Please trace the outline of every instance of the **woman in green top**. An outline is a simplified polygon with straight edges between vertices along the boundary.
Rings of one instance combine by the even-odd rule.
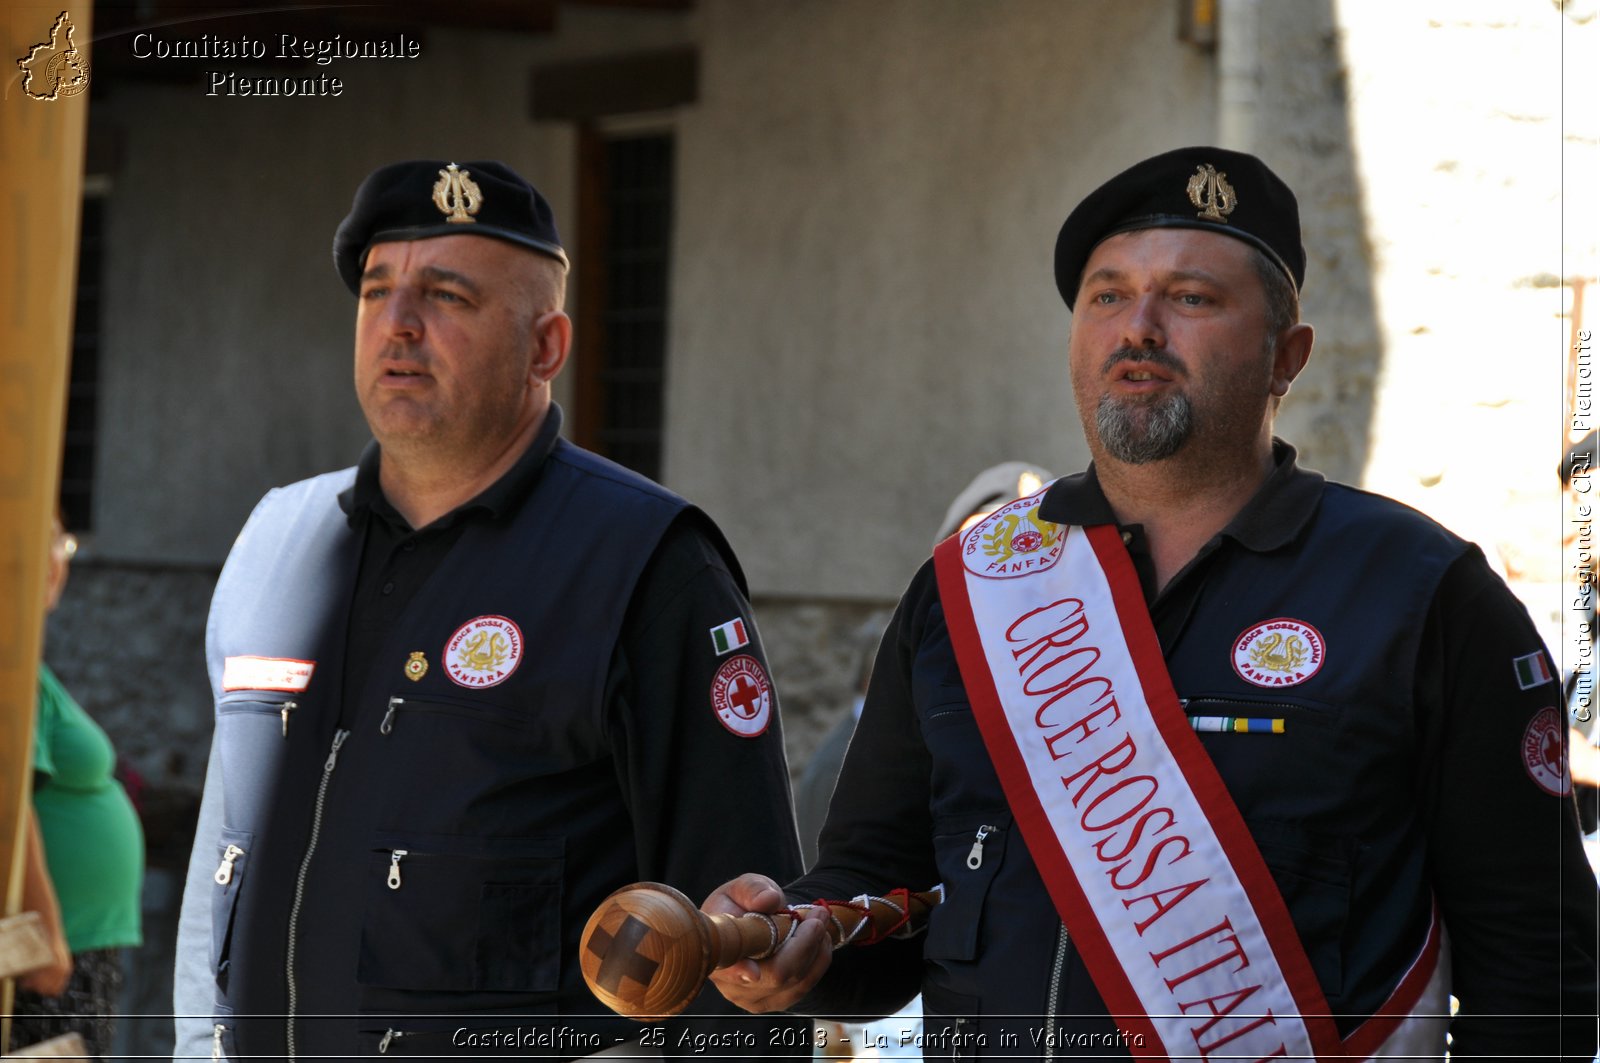
[[[104,1056],[110,1051],[117,995],[122,981],[120,949],[140,944],[140,888],[143,871],[143,835],[137,815],[124,789],[114,777],[115,754],[108,736],[69,695],[47,666],[40,664],[34,755],[34,838],[43,852],[30,848],[24,906],[43,912],[56,940],[58,961],[49,968],[18,980],[11,1040],[14,1049],[74,1031],[81,1034],[91,1055]],[[45,609],[52,610],[65,584],[67,565],[77,544],[56,522]]]

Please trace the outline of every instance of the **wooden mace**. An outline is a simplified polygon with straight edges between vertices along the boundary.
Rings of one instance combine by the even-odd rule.
[[[772,914],[706,915],[684,894],[666,884],[642,882],[615,890],[589,918],[580,940],[580,969],[593,994],[616,1013],[640,1021],[657,1021],[680,1013],[694,1000],[711,972],[746,958],[763,959],[771,955],[788,936],[798,916],[789,911]],[[826,929],[834,949],[862,938],[862,943],[875,940],[902,923],[918,928],[943,897],[939,891],[908,893],[905,905],[876,896],[851,902],[818,902],[831,915]]]

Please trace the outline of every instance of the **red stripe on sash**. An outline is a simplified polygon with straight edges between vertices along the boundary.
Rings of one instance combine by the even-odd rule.
[[[1282,897],[1226,788],[1187,721],[1171,682],[1132,562],[1113,526],[1083,529],[1110,586],[1115,611],[1157,729],[1197,800],[1202,804],[1226,856],[1245,887],[1319,1058],[1343,1055],[1338,1032]],[[1134,1058],[1156,1060],[1168,1058],[1158,1034],[1090,904],[1041,803],[1006,720],[1006,712],[988,666],[968,593],[959,537],[943,542],[935,551],[935,564],[947,626],[979,729],[1017,821],[1047,889],[1112,1016],[1132,1043],[1153,1046],[1156,1052],[1136,1053]]]
[[[1266,931],[1276,957],[1319,1055],[1343,1054],[1341,1040],[1324,995],[1281,894],[1232,797],[1201,742],[1189,724],[1172,683],[1144,598],[1137,573],[1117,530],[1109,524],[1083,528],[1104,571],[1113,594],[1117,614],[1153,715],[1166,745],[1206,813],[1230,863],[1248,891],[1259,922]]]
[[[976,622],[964,588],[965,574],[961,558],[961,536],[953,536],[936,548],[934,557],[944,614],[976,722],[1024,839],[1054,839],[1052,827],[1030,783],[1020,754],[1005,730],[1003,705],[987,666],[969,667],[984,660]],[[1134,1059],[1157,1061],[1167,1058],[1165,1053],[1143,1054],[1132,1045],[1161,1045],[1161,1040],[1139,1002],[1059,845],[1029,845],[1029,850],[1052,899],[1116,1024],[1127,1036]],[[963,593],[947,593],[953,587],[963,587]]]

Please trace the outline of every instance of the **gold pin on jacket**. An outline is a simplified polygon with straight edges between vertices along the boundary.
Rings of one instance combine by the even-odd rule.
[[[429,668],[425,655],[422,651],[415,651],[410,654],[404,666],[404,672],[407,678],[413,681],[420,681],[426,674]]]

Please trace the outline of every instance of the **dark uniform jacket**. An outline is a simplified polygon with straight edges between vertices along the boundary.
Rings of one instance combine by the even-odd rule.
[[[180,952],[179,1013],[202,981],[214,984],[216,1046],[228,1054],[481,1053],[486,1045],[550,1059],[587,1054],[639,1029],[607,1014],[580,979],[577,941],[588,916],[612,889],[640,879],[663,879],[698,897],[751,865],[797,873],[798,859],[774,696],[765,732],[745,738],[719,720],[711,699],[715,673],[739,654],[765,672],[735,560],[708,519],[657,485],[557,439],[558,414],[498,488],[446,520],[451,538],[433,544],[437,562],[376,636],[365,628],[395,585],[372,568],[385,562],[361,531],[376,493],[377,453],[368,453],[356,491],[350,469],[269,493],[241,534],[216,588],[207,637],[218,712],[212,764],[185,904],[185,940]],[[225,689],[226,662],[252,656],[315,663],[304,690]],[[719,652],[710,629],[735,618],[747,625],[749,645]],[[363,564],[357,610],[350,613],[352,583]]]
[[[1516,1016],[1595,1013],[1595,883],[1581,850],[1570,795],[1528,741],[1560,699],[1555,681],[1519,681],[1518,659],[1545,652],[1526,615],[1474,548],[1403,505],[1295,469],[1292,447],[1279,443],[1277,470],[1247,508],[1157,595],[1141,528],[1122,528],[1144,585],[1175,688],[1189,716],[1283,718],[1282,734],[1201,734],[1282,893],[1342,1035],[1375,1011],[1419,952],[1437,900],[1453,950],[1453,986],[1462,1008],[1452,1028],[1457,1053],[1554,1054],[1561,1024]],[[921,939],[844,952],[802,1008],[810,1014],[886,1013],[921,987],[928,1015],[924,1049],[929,1057],[1045,1054],[1042,1037],[1057,1035],[1057,1058],[1129,1054],[1050,900],[1012,816],[967,702],[930,564],[914,579],[883,642],[865,709],[836,791],[817,866],[789,890],[795,900],[945,883],[947,897]],[[1326,656],[1307,680],[1274,689],[1249,683],[1234,666],[1234,647],[1252,625],[1287,617],[1321,632]],[[1040,508],[1041,518],[1071,524],[1115,523],[1092,471],[1057,482]],[[1577,1020],[1563,1047],[1573,1057],[1593,1055],[1593,1021]]]

